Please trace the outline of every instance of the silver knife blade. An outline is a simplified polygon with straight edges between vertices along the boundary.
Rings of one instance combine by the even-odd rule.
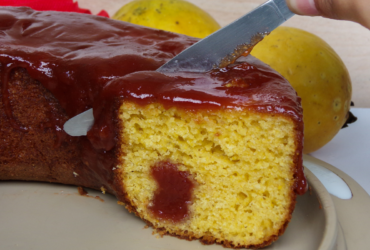
[[[261,40],[264,35],[269,33],[281,24],[294,15],[289,9],[285,0],[269,0],[234,22],[228,25],[196,43],[185,50],[156,70],[160,72],[175,72],[179,71],[196,72],[205,72],[217,67],[222,63],[229,63],[244,53],[249,48],[253,46]],[[86,135],[88,130],[93,126],[94,119],[92,110],[89,110],[68,120],[64,125],[64,131],[71,136],[81,136]]]
[[[294,15],[289,9],[285,0],[269,0],[244,16],[225,27],[217,31],[188,48],[183,51],[158,69],[157,71],[164,72],[191,71],[189,72],[203,72],[208,71],[215,67],[217,67],[221,64],[223,59],[226,59],[230,56],[235,59],[240,56],[249,48],[253,46],[261,40],[263,36],[269,33],[281,24]]]

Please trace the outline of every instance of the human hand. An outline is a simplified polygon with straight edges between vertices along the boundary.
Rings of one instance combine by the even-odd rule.
[[[294,13],[302,15],[317,16],[322,16],[334,19],[344,20],[348,20],[356,22],[370,29],[370,0],[286,0],[289,7]]]

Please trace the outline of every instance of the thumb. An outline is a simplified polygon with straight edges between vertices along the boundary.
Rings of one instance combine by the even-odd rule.
[[[334,19],[355,21],[370,29],[370,0],[286,0],[289,7],[292,11],[296,13],[301,15],[318,16],[318,15]]]

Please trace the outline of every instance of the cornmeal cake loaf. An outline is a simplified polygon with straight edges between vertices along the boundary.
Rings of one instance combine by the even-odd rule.
[[[272,243],[283,233],[290,220],[295,204],[296,194],[304,193],[306,186],[302,168],[302,148],[303,134],[302,111],[299,98],[286,80],[266,65],[251,57],[223,68],[204,73],[159,73],[154,70],[187,47],[194,43],[196,39],[161,31],[149,29],[104,18],[72,13],[36,12],[27,8],[0,8],[0,15],[0,140],[0,180],[26,180],[56,182],[106,190],[115,195],[131,211],[155,228],[157,232],[187,239],[197,239],[207,244],[215,243],[234,248],[260,248]],[[87,136],[71,137],[61,129],[67,119],[93,106],[95,121]]]

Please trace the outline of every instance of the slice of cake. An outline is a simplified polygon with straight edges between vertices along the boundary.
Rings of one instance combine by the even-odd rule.
[[[237,63],[226,68],[206,73],[180,73],[136,72],[110,82],[103,91],[103,99],[110,100],[117,96],[122,98],[118,114],[118,125],[120,129],[117,136],[118,154],[118,176],[122,181],[122,186],[127,207],[153,226],[160,234],[168,234],[189,239],[199,238],[204,243],[218,243],[228,247],[262,247],[268,245],[284,232],[294,208],[296,192],[303,186],[297,186],[301,173],[302,127],[301,112],[296,95],[287,82],[273,71],[253,58],[249,58],[248,62]],[[96,134],[96,126],[88,134]]]
[[[105,190],[115,195],[131,211],[155,228],[157,232],[191,240],[198,239],[206,244],[216,243],[235,248],[260,248],[272,243],[283,233],[290,220],[295,204],[296,194],[303,194],[306,187],[302,167],[303,122],[300,100],[288,82],[272,69],[251,57],[223,68],[204,73],[161,73],[152,71],[193,43],[195,39],[99,17],[72,13],[38,12],[25,8],[1,8],[0,13],[0,120],[0,179],[43,181],[70,184]],[[92,107],[94,108],[95,123],[86,137],[69,137],[60,128],[68,118]]]

